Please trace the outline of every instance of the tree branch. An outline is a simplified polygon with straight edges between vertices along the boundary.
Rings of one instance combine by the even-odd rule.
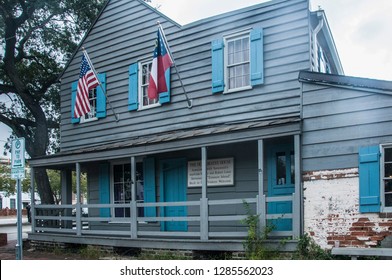
[[[15,87],[10,85],[0,84],[0,94],[14,93],[16,92],[16,88]]]

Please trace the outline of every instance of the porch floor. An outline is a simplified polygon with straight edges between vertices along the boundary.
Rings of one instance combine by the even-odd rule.
[[[130,237],[118,236],[83,235],[79,236],[57,233],[36,233],[30,232],[28,235],[28,239],[34,241],[77,244],[107,246],[115,247],[134,248],[159,249],[185,250],[206,251],[218,251],[239,252],[244,251],[244,239],[215,239],[204,241],[197,239],[181,239],[149,238],[143,238],[131,239]],[[283,243],[281,239],[271,239],[265,241],[266,247],[275,249],[282,252],[292,252],[296,250],[297,244],[297,240],[285,240]]]

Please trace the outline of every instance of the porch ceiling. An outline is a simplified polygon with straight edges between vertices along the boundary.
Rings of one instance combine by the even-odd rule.
[[[29,159],[30,167],[38,167],[59,168],[67,164],[72,164],[78,162],[85,162],[100,161],[119,158],[123,158],[129,156],[137,156],[170,151],[179,150],[237,142],[241,142],[276,137],[296,134],[300,133],[300,118],[296,117],[289,118],[230,123],[208,127],[189,130],[172,131],[163,134],[138,137],[124,141],[112,142],[97,146],[85,147],[79,149],[61,152],[43,157]]]

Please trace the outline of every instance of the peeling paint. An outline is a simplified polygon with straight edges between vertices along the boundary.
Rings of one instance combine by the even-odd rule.
[[[385,237],[392,234],[392,218],[380,218],[380,213],[359,213],[359,187],[358,168],[342,170],[318,171],[306,175],[319,179],[308,180],[304,180],[303,188],[304,192],[304,230],[323,248],[330,248],[334,246],[343,246],[365,247],[378,246]]]

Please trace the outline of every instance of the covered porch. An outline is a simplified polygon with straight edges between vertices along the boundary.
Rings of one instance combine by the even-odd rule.
[[[268,230],[268,243],[285,251],[294,250],[297,238],[301,235],[301,202],[300,139],[298,120],[280,123],[260,125],[256,128],[242,125],[241,129],[195,135],[194,130],[189,138],[173,134],[155,143],[142,142],[128,146],[100,147],[94,150],[74,152],[31,161],[31,166],[58,169],[61,173],[62,196],[61,205],[35,205],[32,197],[32,230],[29,236],[30,240],[123,247],[228,251],[244,251],[243,242],[248,235],[247,226],[244,222],[250,215],[257,217],[260,231]],[[81,201],[81,173],[87,174],[87,202]],[[76,201],[72,201],[72,171],[76,176]],[[118,170],[122,170],[121,176],[116,176]],[[284,245],[279,242],[283,239],[287,240]],[[34,187],[34,176],[30,179]]]

